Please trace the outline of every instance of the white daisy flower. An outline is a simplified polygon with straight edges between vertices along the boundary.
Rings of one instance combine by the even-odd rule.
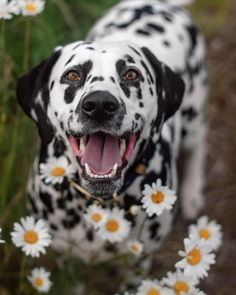
[[[5,241],[4,240],[0,239],[0,243],[5,243]],[[0,238],[1,238],[1,233],[2,229],[0,227]]]
[[[44,9],[45,5],[45,1],[41,0],[19,0],[19,5],[22,15],[27,16],[34,16],[40,14]]]
[[[170,289],[162,286],[160,282],[157,280],[143,280],[138,288],[136,295],[174,295],[173,291]]]
[[[21,247],[27,256],[39,257],[41,253],[46,254],[45,248],[51,244],[52,240],[51,236],[45,223],[41,218],[37,222],[32,216],[24,218],[21,218],[21,223],[14,223],[14,229],[11,233],[12,241],[16,247]]]
[[[221,246],[222,242],[222,235],[221,226],[214,221],[209,221],[208,217],[206,216],[201,216],[203,217],[199,218],[196,225],[190,225],[189,230],[189,234],[193,236],[193,238],[198,239],[203,239],[208,242],[212,250],[216,250]]]
[[[16,15],[19,14],[19,7],[17,1],[13,0],[11,1],[5,0],[0,0],[0,19],[11,19],[13,16],[14,13]]]
[[[167,273],[167,277],[162,279],[161,283],[173,289],[175,295],[180,295],[189,294],[187,293],[194,289],[194,287],[198,284],[198,280],[197,279],[193,279],[188,276],[184,275],[184,273],[180,270],[179,269],[175,272],[169,272]]]
[[[48,293],[52,285],[52,281],[51,283],[49,276],[50,278],[51,273],[47,271],[42,267],[38,268],[34,268],[31,272],[31,275],[27,277],[33,287],[39,292],[46,293]]]
[[[75,173],[75,168],[70,164],[65,156],[62,156],[58,158],[53,157],[48,159],[48,163],[42,163],[39,165],[40,179],[44,179],[45,183],[49,184],[50,183],[54,184],[58,183],[62,183],[65,177],[70,178],[72,178],[74,173]]]
[[[150,217],[154,215],[155,214],[159,216],[163,213],[163,210],[171,210],[173,205],[175,202],[177,197],[176,196],[174,191],[169,189],[167,186],[163,186],[161,185],[161,181],[159,178],[156,182],[151,185],[153,186],[146,184],[142,193],[144,196],[141,201],[143,203],[142,207],[146,210],[146,212]]]
[[[93,204],[88,207],[87,212],[84,216],[87,222],[88,222],[93,225],[95,229],[97,229],[106,222],[107,218],[107,211],[100,206]]]
[[[110,241],[111,243],[116,242],[122,241],[123,239],[127,237],[130,231],[131,223],[124,218],[124,210],[121,210],[115,207],[111,210],[106,212],[108,212],[108,213],[106,221],[99,229],[97,233],[98,235],[101,239]]]
[[[131,240],[127,242],[127,247],[130,253],[134,254],[136,256],[140,256],[142,254],[143,250],[143,244],[137,240],[135,239],[136,240]]]
[[[191,235],[189,240],[189,238],[184,239],[184,245],[185,251],[179,251],[179,255],[183,257],[183,259],[175,264],[176,268],[181,268],[186,276],[190,276],[193,278],[197,278],[195,279],[202,278],[208,276],[208,275],[207,271],[210,269],[210,265],[215,263],[215,254],[211,253],[211,247],[202,239],[195,240]]]
[[[206,293],[202,291],[201,292],[198,288],[193,288],[189,293],[188,291],[187,295],[206,295]]]

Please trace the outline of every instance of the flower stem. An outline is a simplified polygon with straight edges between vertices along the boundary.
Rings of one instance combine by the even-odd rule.
[[[3,80],[4,74],[4,62],[5,46],[5,21],[3,20],[1,20],[0,37],[0,62],[2,70],[1,75],[1,80]]]
[[[31,26],[31,19],[27,20],[25,25],[24,40],[23,48],[24,52],[23,59],[23,63],[22,67],[24,72],[28,69],[29,65],[29,60],[30,44]]]
[[[24,254],[21,262],[20,274],[19,283],[19,294],[23,294],[21,295],[25,294],[23,292],[23,287],[24,283],[23,285],[25,270],[26,264],[26,257]]]

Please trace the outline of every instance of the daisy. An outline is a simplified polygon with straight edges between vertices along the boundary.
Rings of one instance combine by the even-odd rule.
[[[190,291],[187,295],[206,295],[204,292],[199,290],[200,289],[195,288],[194,289]]]
[[[42,12],[44,8],[45,4],[45,1],[41,0],[19,0],[19,5],[22,15],[27,16],[34,16]]]
[[[140,256],[143,251],[143,244],[137,240],[135,239],[136,240],[131,240],[127,242],[127,247],[130,253],[134,254],[136,256]]]
[[[193,236],[195,239],[200,238],[201,238],[208,242],[210,246],[213,251],[218,249],[222,243],[222,235],[221,226],[214,221],[209,221],[208,217],[206,216],[201,216],[203,217],[199,218],[196,225],[191,225],[189,228],[189,234]]]
[[[48,272],[43,268],[42,267],[38,268],[35,268],[31,271],[31,275],[27,277],[33,287],[39,292],[46,293],[48,293],[51,287],[52,283],[49,278],[51,274],[52,273]]]
[[[44,179],[45,183],[49,184],[50,183],[54,184],[58,183],[62,183],[65,177],[70,178],[72,178],[75,171],[74,167],[70,164],[65,156],[62,156],[58,158],[53,157],[48,159],[48,163],[41,163],[39,166],[40,179]]]
[[[0,243],[5,243],[5,241],[1,239],[0,238]],[[2,229],[0,227],[0,236],[1,238],[1,233]]]
[[[37,222],[32,216],[20,219],[21,223],[14,223],[14,229],[11,233],[12,241],[16,247],[21,247],[27,256],[39,257],[40,253],[46,254],[45,248],[51,244],[52,240],[51,236],[49,233],[44,221],[40,219]]]
[[[171,289],[163,287],[159,281],[155,280],[143,280],[141,284],[138,288],[136,295],[174,295],[173,291]]]
[[[107,213],[105,209],[104,209],[100,206],[93,204],[88,207],[87,212],[84,216],[87,221],[94,226],[94,228],[98,229],[102,224],[104,224],[107,218]]]
[[[177,197],[176,196],[174,191],[169,189],[167,186],[163,186],[161,185],[161,181],[159,178],[156,182],[151,185],[153,186],[146,184],[142,193],[144,196],[141,201],[143,203],[142,207],[147,210],[146,211],[149,217],[153,216],[154,214],[158,215],[158,216],[162,214],[163,210],[168,209],[166,210],[171,210],[173,205],[175,202]]]
[[[198,282],[198,280],[190,278],[189,276],[184,275],[184,273],[180,270],[179,269],[175,272],[169,272],[167,273],[167,277],[162,279],[162,284],[166,285],[174,290],[174,294],[179,295],[189,294],[187,293],[192,290]]]
[[[108,212],[108,213],[106,221],[99,229],[97,233],[100,238],[104,240],[107,240],[113,243],[113,242],[117,242],[121,241],[128,236],[128,235],[130,231],[131,223],[124,218],[124,210],[121,210],[116,207],[109,211]]]
[[[13,1],[4,0],[0,0],[0,19],[11,19],[13,16],[13,14],[19,14],[19,8],[17,2],[18,1],[12,0]]]
[[[211,253],[211,247],[202,239],[194,239],[191,235],[189,240],[189,238],[184,239],[184,245],[185,251],[179,251],[179,255],[183,257],[183,259],[175,264],[176,268],[181,268],[186,276],[190,276],[197,279],[205,277],[209,274],[207,274],[208,269],[209,271],[210,265],[215,263],[215,254]]]

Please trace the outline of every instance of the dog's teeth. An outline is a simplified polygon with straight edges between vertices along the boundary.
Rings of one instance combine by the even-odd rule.
[[[92,174],[88,164],[86,162],[85,164],[85,168],[86,172],[88,175]]]
[[[113,168],[111,174],[110,172],[111,177],[115,176],[117,172],[118,164],[116,163]]]
[[[122,139],[120,143],[120,154],[123,155],[125,151],[126,147],[126,141]]]

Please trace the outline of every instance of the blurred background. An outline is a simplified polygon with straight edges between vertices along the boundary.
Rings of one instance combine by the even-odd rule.
[[[15,17],[11,20],[5,21],[0,20],[1,27],[0,100],[0,225],[3,229],[5,240],[10,241],[9,233],[12,229],[13,222],[26,215],[25,202],[25,186],[29,169],[37,147],[37,133],[34,125],[21,111],[15,99],[15,81],[17,77],[29,68],[37,64],[51,52],[54,47],[84,38],[91,25],[100,17],[105,10],[119,1],[113,0],[51,0],[46,3],[46,9],[39,15],[35,17]],[[206,190],[206,207],[204,211],[209,217],[215,219],[223,225],[224,235],[223,246],[217,256],[217,264],[213,266],[210,276],[205,280],[201,287],[208,295],[223,295],[236,294],[236,163],[235,151],[236,147],[236,16],[236,0],[196,0],[194,4],[188,7],[201,30],[205,36],[207,41],[210,79],[210,96],[208,108],[208,117],[209,131],[207,139]],[[36,262],[32,262],[32,266],[39,265],[47,266],[53,273],[53,280],[54,286],[49,294],[72,294],[72,288],[78,280],[86,283],[86,293],[94,295],[114,294],[119,283],[119,277],[109,282],[107,277],[115,276],[115,268],[104,264],[93,266],[85,266],[67,256],[64,260],[65,267],[61,270],[55,262],[55,254],[50,252],[47,256]],[[186,236],[188,224],[180,217],[172,233],[156,257],[155,268],[153,272],[157,278],[161,278],[163,274],[172,269],[177,259],[177,251],[182,248],[182,240]],[[0,295],[17,295],[16,282],[21,261],[20,252],[9,243],[0,247]],[[31,289],[26,285],[23,294],[33,294]]]

